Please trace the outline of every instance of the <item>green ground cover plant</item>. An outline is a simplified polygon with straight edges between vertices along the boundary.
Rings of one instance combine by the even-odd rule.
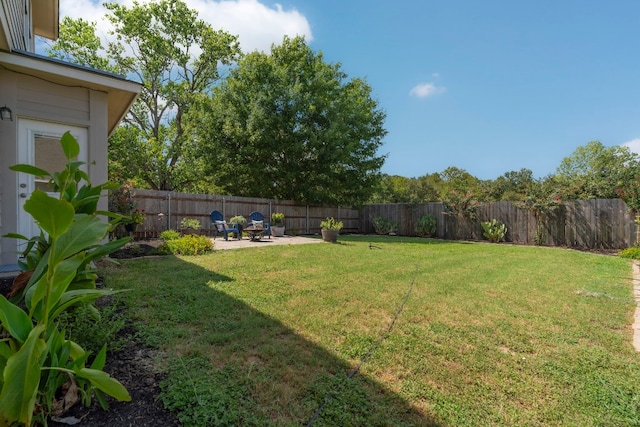
[[[623,258],[634,259],[640,259],[640,246],[635,246],[629,247],[622,250],[618,253],[619,256]]]
[[[122,295],[141,338],[164,353],[156,366],[167,373],[162,395],[164,404],[178,415],[184,425],[225,425],[324,426],[347,425],[483,425],[562,426],[635,425],[640,419],[640,358],[632,346],[633,303],[630,261],[621,258],[552,248],[497,245],[385,236],[345,236],[340,244],[297,245],[218,251],[204,256],[133,260],[105,271],[107,285],[116,289],[133,288]]]

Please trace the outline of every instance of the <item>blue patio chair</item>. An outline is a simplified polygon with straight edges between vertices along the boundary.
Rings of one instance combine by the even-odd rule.
[[[214,241],[218,234],[223,234],[225,240],[228,240],[228,234],[232,233],[236,236],[239,231],[237,227],[232,227],[228,224],[226,222],[221,212],[215,210],[210,213],[211,222],[214,227]]]
[[[265,229],[265,234],[269,236],[269,239],[271,239],[271,232],[270,223],[264,221],[264,216],[261,212],[255,211],[254,211],[249,214],[249,221],[253,222],[254,221],[262,221],[264,229]]]

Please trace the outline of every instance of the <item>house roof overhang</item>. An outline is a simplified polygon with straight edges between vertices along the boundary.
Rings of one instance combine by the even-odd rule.
[[[32,0],[32,6],[33,28],[35,34],[53,40],[57,40],[59,33],[59,0]]]
[[[118,75],[72,64],[39,55],[14,50],[12,53],[0,51],[0,66],[8,70],[36,77],[49,82],[66,86],[81,87],[106,93],[108,102],[108,133],[111,134],[128,111],[135,100],[141,88],[140,84],[126,79]]]

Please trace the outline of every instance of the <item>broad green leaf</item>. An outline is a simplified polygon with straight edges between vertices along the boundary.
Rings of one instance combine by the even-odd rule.
[[[25,295],[25,301],[29,310],[29,315],[37,319],[41,319],[42,315],[41,311],[43,306],[39,303],[43,302],[47,294],[48,282],[48,276],[45,272],[45,274],[41,276],[39,280],[29,289]]]
[[[89,380],[95,387],[120,401],[131,401],[131,397],[125,387],[119,382],[101,370],[87,368],[83,368],[75,372],[78,376]]]
[[[75,212],[73,206],[68,202],[50,197],[44,192],[36,189],[25,203],[24,208],[34,219],[38,224],[51,238],[55,239],[67,230],[73,222]]]
[[[73,341],[69,341],[70,347],[70,357],[74,360],[78,359],[79,358],[86,353],[84,349],[78,344]]]
[[[7,342],[1,341],[0,342],[0,359],[4,359],[6,361],[13,353],[11,350],[11,348]],[[0,369],[0,372],[2,372],[2,369]]]
[[[13,353],[8,342],[0,341],[0,373],[4,372],[7,362],[9,358]],[[2,390],[4,382],[4,379],[2,375],[0,375],[0,390]]]
[[[45,342],[40,336],[44,331],[44,325],[38,325],[31,332],[20,350],[9,358],[5,367],[3,377],[4,383],[0,397],[0,406],[3,416],[11,421],[17,421],[30,426],[40,379],[42,361],[47,347]]]
[[[97,400],[103,410],[107,410],[109,406],[108,402],[105,397],[104,393],[97,389],[95,389],[94,391]]]
[[[73,203],[77,213],[82,213],[91,214],[95,213],[100,196],[102,191],[100,187],[82,186],[78,192],[76,197],[72,203]]]
[[[12,170],[18,172],[25,173],[36,176],[41,177],[51,177],[51,174],[47,171],[28,164],[20,164],[9,167]]]
[[[96,247],[90,251],[87,255],[87,260],[92,260],[99,259],[119,249],[129,242],[131,238],[129,237],[111,241],[102,245]]]
[[[88,182],[90,178],[86,172],[82,170],[78,170],[76,173],[76,175],[77,179],[86,181]]]
[[[47,303],[47,310],[51,316],[54,307],[57,306],[62,296],[67,290],[69,285],[75,276],[78,268],[84,261],[84,254],[80,253],[70,258],[63,260],[55,265],[53,275],[50,280],[50,294]]]
[[[86,175],[83,171],[81,171],[77,170],[83,165],[85,164],[85,162],[79,161],[74,161],[69,163],[69,169],[73,171],[75,172],[73,173],[83,172],[82,174],[83,180]]]
[[[106,362],[107,345],[105,343],[102,348],[98,354],[96,356],[93,362],[90,367],[92,369],[101,370],[103,369]]]
[[[109,228],[108,224],[93,216],[84,214],[76,216],[76,220],[68,229],[64,234],[59,235],[59,237],[52,247],[52,252],[50,260],[50,264],[54,264],[62,260],[79,252],[87,250],[92,246],[99,243],[105,236]]]
[[[4,328],[9,332],[11,336],[17,339],[20,343],[24,343],[33,327],[31,320],[27,314],[22,309],[8,301],[4,296],[0,295],[0,320]]]
[[[63,134],[60,141],[67,160],[71,161],[74,158],[78,157],[80,152],[80,148],[78,143],[74,137],[68,131]]]
[[[8,233],[2,236],[3,237],[8,238],[12,238],[24,240],[29,240],[29,238],[23,235],[16,233]]]
[[[83,302],[88,302],[96,299],[102,296],[115,294],[121,291],[114,291],[103,289],[79,289],[65,292],[61,298],[57,306],[54,307],[51,316],[55,318],[63,312],[74,305]]]

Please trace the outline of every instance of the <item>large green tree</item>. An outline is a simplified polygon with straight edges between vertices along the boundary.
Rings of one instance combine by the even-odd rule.
[[[270,54],[255,51],[241,59],[225,81],[215,89],[206,114],[202,116],[200,138],[203,156],[210,167],[209,174],[216,178],[216,183],[236,195],[288,199],[310,203],[360,204],[368,200],[379,177],[385,157],[377,154],[386,131],[383,126],[385,115],[371,95],[371,87],[363,80],[358,78],[348,79],[338,64],[325,63],[322,53],[313,52],[302,37],[285,38],[280,46],[272,46]]]
[[[496,179],[487,182],[486,187],[487,199],[490,201],[499,201],[503,200],[510,201],[518,201],[523,199],[526,195],[529,188],[535,181],[532,170],[523,168],[518,171],[508,171]]]
[[[422,203],[436,201],[440,199],[440,190],[442,186],[442,180],[439,173],[434,173],[415,178],[409,178],[397,175],[382,174],[381,179],[369,201],[371,203]]]
[[[162,0],[143,4],[136,2],[130,7],[115,3],[104,3],[108,11],[107,18],[114,26],[113,39],[105,49],[95,35],[95,24],[67,19],[61,23],[59,41],[48,50],[50,55],[87,65],[121,73],[141,83],[142,90],[135,104],[126,117],[123,124],[110,139],[110,171],[123,179],[133,179],[139,184],[155,189],[187,191],[199,190],[210,185],[203,174],[204,162],[197,157],[193,141],[193,107],[199,104],[199,98],[209,96],[212,88],[220,79],[219,67],[230,64],[238,58],[240,53],[237,37],[222,31],[215,31],[181,0]],[[100,60],[101,56],[109,59],[107,64]]]
[[[640,159],[638,155],[630,151],[628,147],[620,146],[605,147],[600,141],[594,141],[579,147],[569,156],[564,158],[557,170],[554,179],[558,186],[563,188],[563,198],[572,199],[613,198],[618,197],[616,190],[628,186],[639,173]]]

